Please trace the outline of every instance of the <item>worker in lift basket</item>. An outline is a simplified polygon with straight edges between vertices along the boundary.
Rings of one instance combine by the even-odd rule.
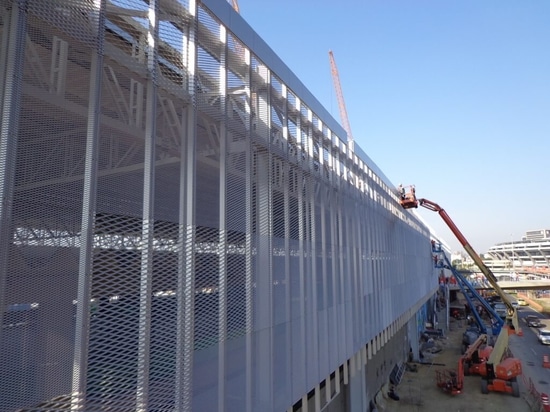
[[[401,199],[405,200],[405,189],[401,183],[398,188],[399,193],[401,197]]]

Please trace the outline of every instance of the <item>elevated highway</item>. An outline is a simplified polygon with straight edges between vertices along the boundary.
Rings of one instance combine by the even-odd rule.
[[[507,290],[550,290],[550,279],[542,279],[540,280],[530,280],[508,281],[499,281],[498,283],[501,288]],[[479,290],[488,290],[493,288],[489,284],[477,283],[473,283],[474,287]],[[450,290],[460,290],[460,288],[456,285],[450,285]]]

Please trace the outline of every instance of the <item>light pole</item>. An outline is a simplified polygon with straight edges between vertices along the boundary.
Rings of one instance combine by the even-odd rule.
[[[512,253],[511,260],[512,272],[516,271],[515,270],[514,257],[514,247],[513,234],[510,234],[511,242],[511,255]]]

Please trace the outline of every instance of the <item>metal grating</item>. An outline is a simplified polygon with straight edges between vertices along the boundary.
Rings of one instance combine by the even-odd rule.
[[[333,121],[314,111],[316,104],[288,85],[296,82],[280,66],[275,55],[242,34],[240,17],[222,0],[209,10],[211,3],[162,0],[4,0],[0,6],[0,96],[4,109],[0,134],[0,322],[0,411],[279,411],[288,409],[417,301],[431,291],[431,256],[426,228],[412,216],[395,217],[396,196],[363,160],[348,155]],[[390,314],[379,295],[400,302]],[[406,239],[406,257],[398,239]]]

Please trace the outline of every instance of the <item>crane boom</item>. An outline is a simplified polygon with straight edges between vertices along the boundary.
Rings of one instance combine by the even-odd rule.
[[[492,329],[493,335],[498,335],[504,323],[504,322],[498,314],[482,296],[477,291],[470,282],[467,281],[466,277],[453,267],[446,254],[443,257],[444,263],[443,268],[450,270],[453,274],[462,293],[466,299],[471,309],[480,330],[483,334],[487,334],[487,329],[473,304],[472,300],[469,295],[470,293],[481,304],[493,320],[493,324]]]
[[[427,199],[418,199],[419,205],[433,211],[438,212],[441,217],[445,222],[471,258],[482,272],[493,288],[496,291],[508,308],[509,312],[513,312],[515,309],[507,296],[497,283],[497,279],[489,268],[485,264],[479,255],[475,251],[461,232],[451,219],[444,209],[437,204]]]
[[[238,13],[240,13],[239,5],[238,4],[238,0],[231,0],[231,3],[234,10]]]
[[[479,268],[507,306],[507,314],[506,319],[511,322],[512,328],[501,328],[493,348],[487,360],[484,364],[484,371],[482,375],[481,390],[485,395],[489,390],[509,393],[518,398],[520,394],[517,378],[522,372],[522,364],[519,359],[505,356],[508,346],[508,332],[514,332],[518,335],[522,335],[518,320],[517,312],[511,303],[508,297],[500,287],[495,276],[478,255],[445,211],[438,204],[428,200],[416,198],[414,185],[407,194],[400,185],[399,189],[400,203],[404,209],[416,208],[420,205],[430,210],[438,212],[447,225]],[[459,362],[457,372],[453,375],[448,371],[436,371],[438,385],[454,394],[461,392],[463,386],[464,362],[468,362],[468,359],[482,342],[478,339],[473,347],[466,352],[467,357],[463,357]],[[446,255],[444,260],[449,263]],[[467,301],[471,304],[466,293]]]
[[[495,276],[472,247],[444,209],[437,204],[427,199],[416,199],[414,186],[411,186],[410,192],[404,195],[402,193],[400,203],[406,209],[421,206],[432,211],[438,212],[441,217],[469,255],[481,271],[505,304],[507,308],[507,317],[511,322],[516,333],[520,335],[522,334],[519,324],[516,310],[506,294],[498,284]]]
[[[344,99],[341,87],[339,75],[338,71],[332,50],[329,50],[329,56],[331,68],[331,72],[335,90],[337,96],[339,109],[340,113],[340,117],[343,124],[344,130],[346,131],[348,140],[348,144],[353,145],[353,141],[354,141],[348,117]]]

